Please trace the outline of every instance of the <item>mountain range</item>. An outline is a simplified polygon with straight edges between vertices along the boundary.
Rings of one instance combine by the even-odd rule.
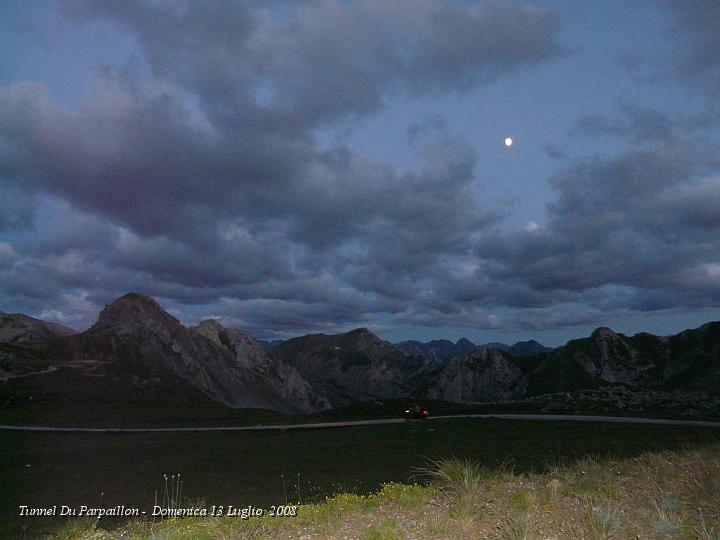
[[[464,337],[454,343],[443,339],[426,342],[414,341],[404,341],[396,344],[397,347],[411,354],[419,355],[429,358],[446,361],[454,357],[467,355],[478,349],[496,349],[520,357],[527,357],[551,350],[534,340],[520,341],[512,345],[496,342],[487,343],[482,345],[477,345]]]
[[[258,408],[289,412],[312,412],[359,401],[390,398],[439,399],[456,402],[502,401],[615,385],[636,389],[695,391],[713,395],[720,395],[720,322],[712,322],[667,338],[644,333],[628,336],[598,327],[589,337],[570,341],[565,345],[551,350],[531,340],[510,346],[496,343],[477,346],[468,340],[388,343],[364,328],[337,335],[312,334],[284,341],[266,349],[236,328],[228,328],[211,319],[187,328],[149,297],[130,292],[103,308],[93,326],[81,332],[19,314],[0,314],[0,404],[20,405],[29,400],[88,402],[114,400],[157,403],[219,403],[238,408]]]

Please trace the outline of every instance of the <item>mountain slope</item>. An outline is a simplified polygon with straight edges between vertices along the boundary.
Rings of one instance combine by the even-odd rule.
[[[294,367],[269,356],[258,343],[235,328],[225,328],[215,320],[205,320],[191,330],[204,336],[230,352],[233,356],[236,363],[243,368],[261,376],[264,380],[268,384],[285,399],[301,410],[309,412],[318,411],[330,408],[330,404],[327,399],[316,394],[311,386]]]
[[[603,327],[596,329],[590,337],[570,341],[564,346],[536,356],[532,359],[536,364],[528,376],[528,391],[531,396],[551,392],[572,391],[607,384],[618,384],[640,388],[659,388],[700,390],[715,394],[720,393],[720,323],[709,323],[697,329],[687,330],[675,336],[661,337],[646,333],[641,333],[628,337]]]
[[[411,355],[374,335],[366,329],[362,328],[347,333],[336,335],[315,334],[288,340],[269,351],[271,356],[297,368],[301,375],[310,382],[317,391],[328,398],[334,406],[346,404],[352,401],[413,396],[439,366],[436,361]]]

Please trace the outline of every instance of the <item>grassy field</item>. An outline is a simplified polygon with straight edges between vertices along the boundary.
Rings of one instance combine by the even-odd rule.
[[[469,459],[495,471],[511,463],[516,475],[542,471],[549,464],[577,461],[589,455],[631,458],[644,452],[678,449],[687,444],[706,445],[718,441],[720,430],[663,426],[473,419],[319,430],[250,433],[84,434],[0,432],[2,455],[0,463],[0,519],[5,537],[22,536],[23,526],[28,527],[28,538],[57,526],[59,519],[19,518],[17,507],[22,504],[37,507],[66,504],[97,506],[102,493],[102,507],[120,504],[151,510],[156,488],[162,498],[163,474],[181,473],[184,499],[203,500],[205,505],[266,506],[287,501],[309,503],[339,492],[365,494],[378,490],[384,482],[409,482],[429,458],[441,459],[453,456]],[[103,526],[113,526],[113,521],[104,521]]]
[[[267,538],[394,540],[409,538],[421,540],[477,538],[499,540],[529,540],[552,539],[576,540],[665,539],[715,540],[720,537],[720,444],[706,446],[690,446],[678,451],[649,452],[635,457],[614,458],[589,456],[570,462],[559,462],[540,472],[520,472],[509,467],[496,470],[468,460],[451,459],[433,463],[425,472],[431,483],[425,485],[389,483],[370,496],[345,493],[330,497],[318,504],[298,505],[295,517],[262,516],[244,520],[234,516],[186,518],[173,518],[157,523],[132,521],[110,530],[100,530],[92,520],[71,522],[55,531],[53,538],[97,540],[135,539],[244,539]]]

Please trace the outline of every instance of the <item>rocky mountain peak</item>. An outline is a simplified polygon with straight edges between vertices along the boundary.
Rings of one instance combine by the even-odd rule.
[[[366,328],[363,327],[351,330],[345,334],[338,335],[343,337],[348,340],[353,341],[360,343],[365,342],[381,342],[382,340],[377,336]]]
[[[466,347],[473,349],[477,347],[476,346],[475,344],[469,340],[465,338],[461,338],[456,342],[456,346],[465,348]]]
[[[360,327],[347,332],[347,335],[350,336],[357,337],[366,336],[371,335],[369,336],[377,337],[365,327]]]
[[[597,327],[590,336],[596,340],[598,339],[602,340],[613,339],[617,339],[618,335],[614,331],[607,327]]]
[[[225,329],[219,321],[212,319],[202,320],[197,326],[191,328],[191,330],[206,337],[218,345],[224,346],[220,338],[220,333]]]
[[[108,304],[100,313],[98,319],[93,328],[117,327],[125,330],[149,325],[151,323],[159,323],[172,326],[181,326],[179,321],[166,312],[154,299],[137,293],[128,293]]]
[[[393,346],[370,331],[366,328],[359,328],[332,338],[340,347],[347,346],[353,347],[373,357],[379,354],[384,354],[390,349],[395,350]]]
[[[212,329],[218,331],[222,330],[224,327],[218,320],[214,319],[205,319],[200,322],[195,328],[203,328]]]

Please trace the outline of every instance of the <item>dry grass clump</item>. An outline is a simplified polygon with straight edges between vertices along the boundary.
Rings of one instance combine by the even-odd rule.
[[[527,512],[520,512],[509,516],[497,526],[497,533],[495,538],[498,540],[534,540],[537,536],[537,525],[532,515]]]
[[[622,530],[622,523],[617,513],[609,508],[591,506],[586,508],[584,516],[588,537],[594,540],[609,540],[617,537],[616,535]]]
[[[486,491],[485,486],[487,480],[493,477],[493,472],[479,464],[467,460],[456,458],[430,462],[429,466],[420,471],[435,485],[439,493],[439,503],[446,507],[449,514],[454,518],[468,523],[476,518],[483,502],[483,496]]]

